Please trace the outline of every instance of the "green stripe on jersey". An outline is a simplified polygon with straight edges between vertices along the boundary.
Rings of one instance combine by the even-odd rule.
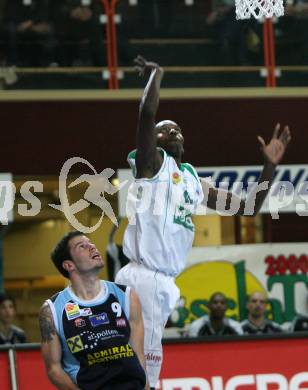
[[[195,171],[193,167],[188,163],[182,163],[180,167],[180,169],[182,172],[186,169],[195,177],[197,181],[199,181],[199,177],[197,176]]]

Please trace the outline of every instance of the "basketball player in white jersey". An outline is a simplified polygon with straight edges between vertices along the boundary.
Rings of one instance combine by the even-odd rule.
[[[135,204],[135,213],[127,227],[124,237],[124,252],[131,262],[120,270],[116,277],[116,282],[134,287],[141,301],[145,330],[145,355],[150,386],[154,389],[159,377],[162,360],[162,346],[161,342],[164,326],[179,297],[179,290],[173,280],[185,267],[187,255],[191,248],[194,236],[194,227],[191,216],[201,202],[208,207],[221,211],[228,209],[231,203],[239,209],[232,215],[245,215],[245,204],[252,204],[252,216],[258,212],[268,192],[276,166],[280,161],[291,138],[289,128],[286,126],[279,136],[280,125],[276,126],[273,137],[267,146],[262,138],[258,136],[265,159],[264,167],[258,182],[266,182],[263,190],[252,192],[249,199],[243,199],[233,194],[214,187],[206,181],[200,181],[194,168],[189,163],[182,163],[184,139],[180,127],[173,121],[165,120],[156,124],[155,119],[159,104],[160,86],[164,71],[158,64],[147,61],[139,55],[135,61],[137,69],[142,76],[147,69],[151,72],[140,106],[137,134],[137,149],[128,155],[128,160],[133,170],[135,182],[129,194],[130,202]],[[220,196],[225,196],[226,201],[222,210],[219,201]]]

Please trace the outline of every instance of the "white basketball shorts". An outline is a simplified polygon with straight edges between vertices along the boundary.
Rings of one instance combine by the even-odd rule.
[[[156,271],[151,270],[135,262],[130,262],[117,273],[115,280],[116,283],[130,286],[136,291],[142,306],[142,311],[145,331],[144,344],[144,350],[146,361],[148,379],[151,387],[155,387],[158,381],[162,362],[162,340],[163,330],[170,314],[174,308],[180,296],[178,287],[175,285],[174,278]]]

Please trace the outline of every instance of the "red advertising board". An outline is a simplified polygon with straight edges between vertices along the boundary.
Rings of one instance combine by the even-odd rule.
[[[55,387],[49,382],[47,377],[43,360],[41,354],[39,350],[24,350],[20,351],[16,351],[16,361],[17,381],[19,390],[55,390]]]
[[[10,389],[10,377],[9,366],[8,353],[3,351],[4,352],[0,352],[0,388],[6,389]]]
[[[308,389],[308,339],[274,339],[246,340],[203,343],[168,344],[164,346],[164,358],[160,384],[160,390],[235,390],[238,386],[242,390],[246,389],[253,390],[289,390]]]
[[[164,358],[160,381],[158,389],[163,390],[238,390],[288,390],[308,390],[308,338],[280,338],[276,339],[240,340],[207,342],[173,343],[164,345]],[[16,350],[17,378],[19,390],[50,390],[55,389],[48,381],[41,355],[39,350]],[[7,352],[0,352],[0,390],[10,390]]]

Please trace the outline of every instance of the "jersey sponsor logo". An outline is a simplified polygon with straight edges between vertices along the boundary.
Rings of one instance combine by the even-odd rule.
[[[183,200],[184,200],[183,204],[175,206],[175,212],[173,222],[180,225],[189,230],[194,231],[194,225],[192,221],[192,214],[191,207],[194,203],[188,191],[186,190],[185,189],[183,196]]]
[[[116,337],[120,337],[124,336],[122,335],[115,329],[107,329],[100,332],[95,332],[95,333],[87,331],[87,333],[86,331],[88,341],[92,341],[95,340],[95,341],[99,340],[108,339]]]
[[[92,311],[91,308],[81,308],[80,311],[80,315],[83,316],[88,316],[92,315]]]
[[[93,327],[99,326],[100,325],[109,324],[109,319],[107,313],[101,313],[101,314],[90,316],[89,319],[92,326]]]
[[[102,350],[101,351],[87,354],[88,364],[90,366],[94,364],[111,361],[111,360],[115,360],[132,357],[134,356],[134,352],[128,344],[117,347],[115,347]]]
[[[70,302],[65,305],[65,310],[68,320],[71,320],[76,318],[80,316],[80,310],[78,304]]]
[[[72,354],[77,353],[83,350],[84,350],[84,346],[82,342],[81,338],[78,334],[78,336],[70,337],[72,338],[67,339],[67,344]]]
[[[116,326],[119,327],[124,327],[126,326],[126,322],[124,318],[117,318],[116,321]]]
[[[77,318],[74,322],[75,326],[78,327],[82,327],[86,325],[86,324],[85,320],[81,318]]]
[[[182,225],[183,227],[192,231],[194,231],[194,225],[192,221],[192,213],[184,207],[182,206],[176,206],[173,222],[177,224]]]
[[[172,175],[172,180],[173,184],[179,184],[182,180],[182,179],[179,173],[175,172]]]

